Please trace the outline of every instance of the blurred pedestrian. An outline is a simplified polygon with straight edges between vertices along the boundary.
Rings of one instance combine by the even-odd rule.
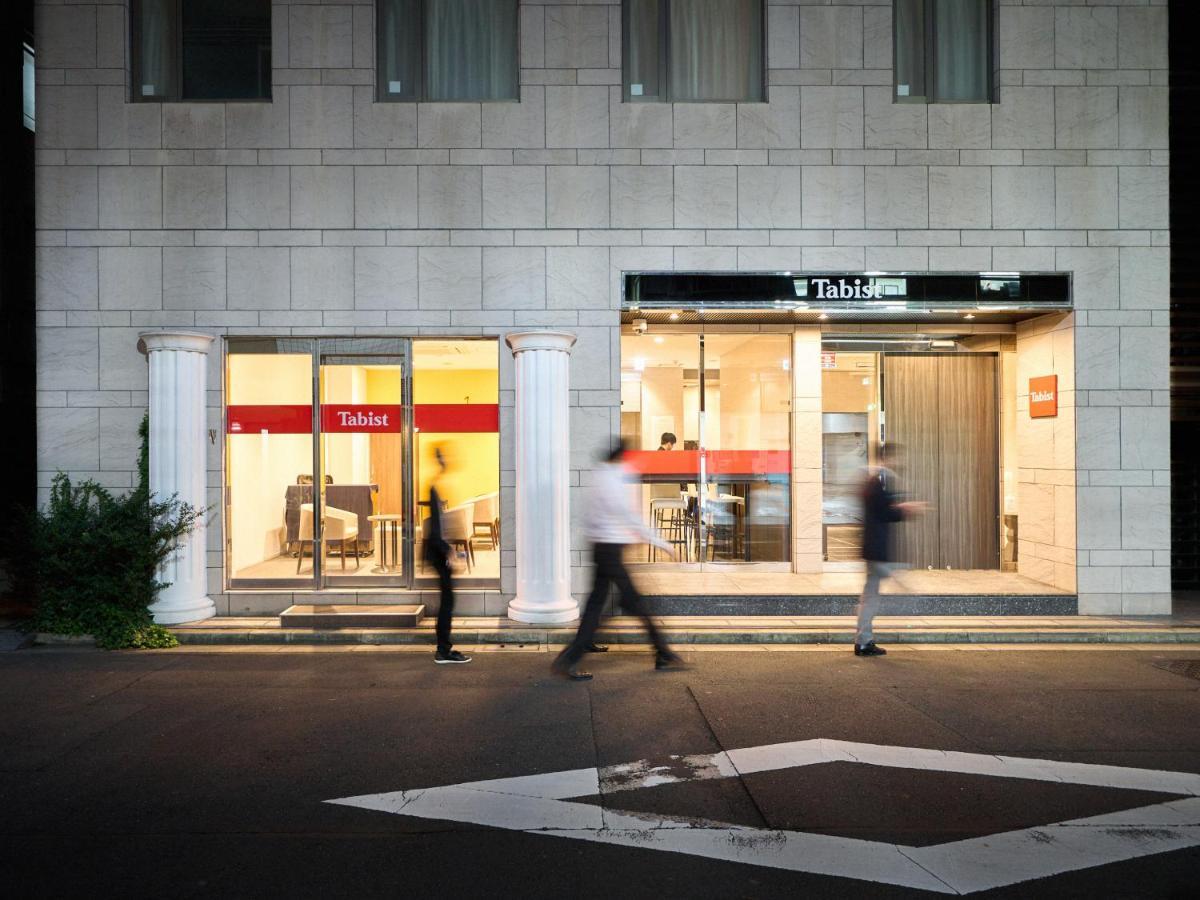
[[[898,447],[891,442],[879,446],[876,466],[868,470],[863,482],[861,494],[863,513],[862,555],[866,568],[866,579],[857,607],[857,620],[854,652],[856,656],[881,656],[887,653],[874,642],[873,621],[880,604],[882,579],[894,577],[896,565],[892,526],[911,514],[924,509],[925,504],[913,501],[900,502],[897,485]]]
[[[451,636],[452,618],[455,600],[451,567],[452,548],[444,535],[444,516],[445,508],[439,487],[439,479],[445,475],[448,467],[443,449],[438,446],[434,451],[439,470],[430,488],[429,501],[430,514],[423,524],[422,532],[424,560],[433,566],[439,578],[440,600],[436,624],[437,649],[434,660],[436,664],[462,664],[471,662],[471,658],[452,648]]]
[[[649,543],[674,556],[671,546],[644,524],[634,504],[629,484],[633,475],[622,462],[627,448],[622,440],[597,470],[591,493],[585,532],[593,543],[594,561],[594,584],[585,606],[575,638],[559,655],[553,665],[555,672],[573,680],[591,680],[592,674],[577,669],[577,664],[584,653],[595,647],[593,640],[600,616],[612,586],[617,587],[621,609],[640,618],[655,648],[655,668],[662,669],[681,667],[683,661],[667,644],[647,611],[644,600],[634,585],[622,556],[627,545]]]

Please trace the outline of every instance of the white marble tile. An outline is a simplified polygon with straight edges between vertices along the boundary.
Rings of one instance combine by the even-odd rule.
[[[1108,247],[1059,247],[1055,252],[1057,269],[1073,273],[1073,295],[1075,306],[1082,309],[1118,309],[1120,304],[1119,259],[1118,248]]]
[[[546,253],[544,247],[485,247],[482,252],[482,304],[484,309],[541,309],[546,307]]]
[[[1121,452],[1122,438],[1121,411],[1119,407],[1081,407],[1076,410],[1076,449],[1079,462],[1082,467],[1092,469],[1121,469]]]
[[[216,103],[162,103],[161,107],[162,121],[162,147],[167,148],[197,149],[202,148],[220,148],[225,146],[225,105]]]
[[[353,34],[352,7],[337,5],[310,6],[306,5],[292,5],[283,10],[275,10],[276,15],[285,14],[289,15],[288,28],[288,66],[293,69],[314,68],[350,68],[353,64]]]
[[[991,200],[991,172],[989,167],[957,167],[931,166],[930,171],[929,197],[930,201],[929,224],[931,228],[990,228],[992,219]]]
[[[482,224],[484,228],[544,228],[546,224],[546,169],[541,166],[483,166],[482,171]]]
[[[226,147],[231,148],[250,148],[281,149],[290,147],[290,89],[283,85],[275,85],[272,90],[272,100],[268,102],[229,103],[226,108]]]
[[[608,37],[609,32],[608,11],[604,6],[575,6],[553,5],[545,8],[545,67],[550,68],[575,69],[607,67],[609,58]]]
[[[1171,466],[1170,409],[1164,406],[1146,407],[1127,406],[1119,408],[1121,441],[1121,468],[1128,470],[1169,470]]]
[[[482,104],[474,103],[449,102],[445,103],[417,103],[417,146],[424,148],[477,148],[481,146]]]
[[[1127,390],[1167,390],[1169,386],[1169,367],[1163,363],[1169,358],[1170,332],[1166,325],[1150,327],[1126,327],[1120,329],[1120,388]]]
[[[418,308],[418,249],[414,247],[357,247],[354,251],[354,309],[368,309],[401,310]]]
[[[354,168],[349,166],[292,166],[290,172],[291,194],[291,228],[349,228],[354,226]]]
[[[863,18],[861,6],[802,6],[800,10],[800,67],[806,69],[858,69],[863,67]]]
[[[1054,39],[1056,67],[1060,69],[1116,69],[1118,60],[1117,50],[1118,11],[1115,7],[1074,6],[1056,9]]]
[[[1105,149],[1116,148],[1118,144],[1118,87],[1112,86],[1082,87],[1060,86],[1055,88],[1055,123],[1056,145],[1057,149]]]
[[[1165,247],[1124,247],[1119,249],[1120,267],[1120,305],[1122,309],[1150,309],[1167,310],[1170,304],[1170,288],[1171,256],[1170,249]]]
[[[355,166],[353,170],[354,212],[354,228],[416,228],[418,223],[417,194],[417,166]]]
[[[801,168],[797,166],[742,166],[738,168],[737,180],[738,228],[801,228],[802,193],[801,188]]]
[[[99,142],[99,148],[157,148],[162,146],[161,103],[128,103],[125,87],[115,85],[105,85],[97,88]],[[39,112],[39,130],[41,116]]]
[[[480,166],[422,166],[419,170],[419,220],[421,228],[478,228],[481,224],[481,211],[482,207]]]
[[[1123,69],[1168,69],[1168,11],[1165,5],[1140,7],[1122,7],[1119,11],[1118,46],[1118,66]]]
[[[99,309],[126,310],[158,310],[162,308],[162,250],[158,247],[102,247],[99,251]]]
[[[372,85],[355,85],[353,89],[353,140],[355,148],[376,148],[393,149],[414,148],[417,142],[417,103],[376,102]]]
[[[674,225],[678,228],[731,228],[737,226],[737,166],[675,166],[674,171]]]
[[[35,168],[35,188],[37,200],[35,220],[38,228],[96,228],[98,220],[98,176],[96,167],[72,166],[48,166],[42,165]]]
[[[611,171],[611,225],[615,228],[674,228],[674,191],[671,166],[612,166]]]
[[[1118,89],[1119,103],[1118,122],[1120,149],[1166,149],[1169,145],[1168,111],[1169,101],[1169,88],[1162,86],[1122,86]]]
[[[810,166],[804,168],[802,175],[803,181],[802,216],[804,228],[863,228],[865,199],[864,188],[864,168],[860,166]]]
[[[610,143],[613,148],[671,148],[673,144],[673,105],[661,103],[623,103],[621,89],[613,88],[610,92]]]
[[[1059,228],[1084,229],[1104,229],[1117,227],[1118,219],[1117,169],[1113,167],[1093,167],[1071,166],[1057,168],[1055,177],[1056,223]]]
[[[859,86],[803,86],[801,90],[800,129],[800,145],[805,148],[820,148],[853,149],[862,147],[864,139],[864,99],[863,88]]]
[[[992,116],[992,148],[997,149],[1011,148],[1024,149],[1046,149],[1055,147],[1055,88],[1046,86],[1005,86],[1000,89],[999,103],[991,106]]]
[[[673,105],[674,147],[678,149],[689,148],[731,148],[736,146],[736,113],[734,104],[722,103],[678,103]]]
[[[76,7],[38,4],[35,13],[35,25],[37,36],[37,65],[41,68],[94,68],[97,64],[97,22],[96,7],[90,5]]]
[[[99,227],[118,229],[157,229],[162,227],[163,217],[162,169],[158,167],[128,166],[106,166],[98,168],[99,205]]]
[[[291,308],[298,310],[332,310],[353,308],[353,255],[355,247],[291,247]]]
[[[37,247],[35,255],[36,285],[36,304],[38,310],[93,310],[98,308],[98,249],[89,247]]]
[[[967,150],[972,149],[989,149],[991,145],[991,108],[988,104],[948,103],[940,103],[928,105],[929,148],[934,149]]]
[[[929,201],[928,169],[924,166],[867,166],[865,187],[866,217],[865,224],[867,228],[914,228],[923,229],[928,227]]]
[[[97,87],[89,85],[71,85],[37,84],[35,98],[37,146],[41,148],[65,148],[69,149],[92,148],[98,146]]]
[[[1075,330],[1076,338],[1076,387],[1080,390],[1094,390],[1117,389],[1121,387],[1120,353],[1121,329],[1113,327],[1077,326]]]
[[[99,388],[99,364],[97,330],[93,328],[39,327],[36,331],[37,357],[37,388],[41,391],[68,390],[93,390]]]
[[[609,111],[608,86],[549,86],[545,87],[546,117],[546,146],[552,148],[605,148],[609,146]]]
[[[229,247],[226,256],[227,294],[227,308],[231,310],[269,310],[288,309],[290,305],[291,280],[290,267],[290,250],[286,247]]]
[[[162,294],[163,308],[181,310],[222,309],[226,308],[226,247],[165,247],[162,251]]]
[[[1055,21],[1055,9],[1005,5],[998,9],[999,25],[998,39],[999,69],[1050,69],[1054,67]]]
[[[1170,228],[1169,203],[1169,169],[1164,166],[1122,166],[1119,170],[1119,227],[1123,229],[1166,229]]]
[[[163,214],[162,223],[164,228],[186,228],[219,229],[226,227],[226,179],[224,166],[166,166],[162,171]]]
[[[37,410],[37,429],[38,433],[37,462],[40,471],[71,470],[95,471],[99,465],[99,408],[43,408]]]
[[[790,149],[800,145],[800,88],[796,86],[776,86],[771,88],[768,103],[743,103],[737,105],[737,140],[739,148],[756,149]]]
[[[227,226],[234,229],[284,229],[289,227],[291,222],[290,200],[291,196],[289,170],[287,166],[231,166],[226,168],[227,178]]]
[[[289,88],[290,100],[290,126],[291,146],[295,148],[346,148],[354,146],[354,106],[353,87],[346,85],[294,85]]]
[[[419,305],[421,309],[480,309],[482,305],[481,296],[482,289],[481,276],[482,266],[481,249],[477,247],[423,247],[418,250],[419,268]]]
[[[1170,487],[1124,487],[1119,489],[1121,494],[1121,510],[1120,527],[1123,549],[1155,549],[1164,550],[1170,548]]]
[[[925,104],[905,103],[893,103],[892,87],[869,86],[864,89],[865,120],[864,131],[864,143],[867,148],[880,149],[914,149],[925,148],[928,143],[928,131],[927,108]]]
[[[1078,549],[1120,549],[1122,526],[1122,489],[1118,487],[1079,486],[1077,490],[1078,506]],[[1087,463],[1081,456],[1080,465],[1086,467]]]
[[[767,46],[768,68],[775,69],[800,69],[799,9],[795,6],[767,5]]]
[[[607,247],[549,247],[547,251],[547,307],[557,309],[603,309],[608,307],[608,276],[609,252]]]
[[[539,85],[522,85],[520,92],[520,101],[516,103],[508,102],[486,103],[482,105],[482,146],[486,148],[541,148],[546,145],[545,88]]]
[[[1049,228],[1055,225],[1055,170],[1050,167],[1022,166],[997,166],[992,169],[992,227],[999,229]]]
[[[546,170],[546,214],[548,228],[605,228],[609,227],[610,193],[610,168],[601,166],[574,167],[560,166],[549,166]],[[621,167],[612,167],[614,183]],[[660,173],[664,172],[669,180],[669,168],[663,167]],[[668,194],[667,203],[668,214],[670,199]]]

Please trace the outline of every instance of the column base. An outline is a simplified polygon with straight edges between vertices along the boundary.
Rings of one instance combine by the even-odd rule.
[[[173,625],[196,621],[210,618],[216,615],[215,605],[209,597],[202,596],[189,601],[179,602],[157,602],[150,605],[149,609],[156,624],[165,625]]]
[[[549,602],[528,602],[517,596],[508,606],[507,616],[514,621],[529,624],[560,624],[574,621],[579,618],[579,608],[576,602],[570,598]]]

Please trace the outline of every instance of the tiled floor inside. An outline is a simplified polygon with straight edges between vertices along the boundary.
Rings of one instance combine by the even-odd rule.
[[[634,566],[635,579],[645,594],[679,596],[704,595],[717,596],[747,594],[780,595],[842,595],[860,593],[865,576],[861,571],[844,571],[804,574],[781,572],[756,572],[730,567],[719,569],[708,568],[702,571],[674,571],[647,565]],[[906,570],[883,585],[883,592],[931,595],[1056,595],[1069,593],[1013,572],[974,570]]]
[[[244,568],[233,574],[236,579],[291,579],[300,578],[311,579],[313,574],[313,560],[306,554],[297,571],[297,559],[293,556],[279,556]],[[343,570],[342,560],[336,549],[326,557],[324,565],[326,574],[332,576],[367,576],[379,579],[382,587],[402,575],[399,569],[389,573],[380,573],[371,571],[382,564],[377,546],[370,555],[359,557],[357,566],[353,555],[348,553]],[[465,559],[460,559],[455,565],[456,573],[462,577],[498,579],[500,574],[499,551],[476,546],[472,562],[469,568]],[[433,577],[432,569],[424,573]],[[420,563],[418,559],[418,572],[420,575]]]

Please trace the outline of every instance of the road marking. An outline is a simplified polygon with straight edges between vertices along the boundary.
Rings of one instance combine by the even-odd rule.
[[[868,744],[824,738],[736,749],[714,754],[672,756],[599,768],[588,768],[334,799],[325,802],[413,817],[465,823],[592,842],[687,854],[708,858],[807,873],[836,876],[952,894],[966,894],[1025,881],[1200,845],[1200,778],[1199,774]],[[740,826],[703,819],[614,810],[569,799],[690,781],[733,777],[831,762],[847,762],[883,767],[946,772],[1163,793],[1182,798],[1139,808],[936,845],[917,847],[811,833]]]

